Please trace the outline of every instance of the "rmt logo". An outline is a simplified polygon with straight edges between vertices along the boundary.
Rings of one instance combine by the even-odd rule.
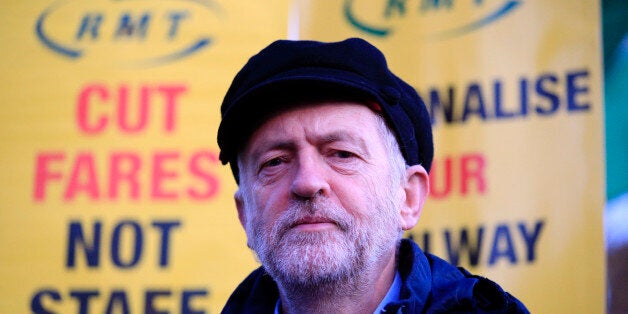
[[[376,1],[368,0],[344,0],[343,7],[343,16],[347,23],[357,30],[366,35],[383,38],[389,37],[395,33],[410,29],[420,39],[440,41],[462,36],[477,31],[509,16],[524,4],[522,0],[380,0]]]
[[[127,0],[90,1],[78,0],[59,0],[46,7],[38,17],[35,26],[35,33],[40,42],[47,48],[58,55],[73,60],[88,59],[92,58],[102,64],[111,63],[126,66],[153,66],[168,63],[182,59],[206,49],[214,42],[214,38],[208,31],[214,29],[217,20],[223,15],[222,10],[216,3],[207,0],[151,1]]]

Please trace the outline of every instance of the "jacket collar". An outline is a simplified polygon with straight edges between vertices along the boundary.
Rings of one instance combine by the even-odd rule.
[[[413,241],[407,239],[403,239],[400,244],[397,259],[397,270],[403,282],[400,293],[400,301],[395,303],[388,304],[385,308],[386,312],[393,313],[397,312],[416,313],[420,311],[429,300],[432,287],[432,276],[428,259]]]

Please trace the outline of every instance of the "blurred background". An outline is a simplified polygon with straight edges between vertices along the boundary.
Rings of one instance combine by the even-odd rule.
[[[277,38],[334,40],[351,36],[363,36],[384,51],[392,68],[433,104],[446,98],[445,88],[456,89],[459,104],[465,90],[469,99],[485,101],[486,109],[470,108],[469,121],[446,124],[441,114],[434,126],[438,140],[435,190],[418,227],[408,234],[424,247],[475,272],[490,277],[522,299],[534,313],[628,313],[628,122],[628,3],[623,0],[580,1],[504,0],[464,1],[409,0],[246,0],[232,1],[210,0],[36,0],[2,2],[0,37],[0,102],[0,184],[0,313],[133,313],[146,311],[178,313],[217,313],[240,280],[259,264],[248,248],[233,205],[234,182],[228,167],[219,164],[215,130],[220,120],[219,106],[233,76],[250,56]],[[533,113],[532,102],[563,99],[569,77],[580,112],[566,112],[564,105],[545,116]],[[497,120],[493,100],[503,96],[506,111],[530,99],[530,107],[517,118]],[[477,17],[487,17],[463,28],[453,27]],[[471,180],[460,185],[459,176],[466,169]],[[471,168],[459,169],[465,161]]]
[[[605,213],[607,256],[610,304],[609,308],[611,313],[628,313],[628,140],[628,125],[625,118],[628,114],[628,2],[615,0],[602,0],[603,10],[604,73],[605,87],[604,99],[605,103],[606,159],[607,193],[608,204]]]

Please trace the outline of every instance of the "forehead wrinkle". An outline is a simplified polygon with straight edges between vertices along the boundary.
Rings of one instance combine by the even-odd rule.
[[[352,144],[360,150],[365,156],[370,156],[367,141],[361,133],[345,129],[336,125],[335,119],[316,119],[310,120],[309,126],[305,124],[301,117],[279,118],[283,115],[279,114],[260,126],[260,130],[265,125],[272,122],[276,124],[272,128],[275,134],[272,136],[258,136],[258,143],[254,147],[250,147],[259,130],[255,131],[249,140],[248,148],[243,151],[245,155],[255,160],[261,156],[265,152],[276,149],[291,150],[296,150],[300,144],[297,139],[290,136],[301,133],[305,137],[305,141],[315,146],[330,144],[336,142],[344,142]],[[300,121],[294,125],[287,122],[293,119]],[[359,124],[365,123],[364,121],[360,122],[355,121]],[[297,110],[303,107],[299,107],[294,109]],[[325,133],[325,129],[330,130]],[[294,129],[295,127],[299,130]],[[363,105],[358,106],[363,107]]]

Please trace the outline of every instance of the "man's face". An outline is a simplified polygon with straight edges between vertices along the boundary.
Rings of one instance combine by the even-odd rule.
[[[296,108],[280,114],[265,122],[251,137],[247,146],[240,156],[240,190],[235,194],[240,218],[246,230],[249,246],[254,250],[269,273],[278,281],[303,287],[348,280],[364,272],[376,272],[393,263],[397,245],[401,232],[399,205],[403,201],[402,172],[392,170],[390,154],[385,145],[380,118],[364,105],[343,102],[318,104]]]

